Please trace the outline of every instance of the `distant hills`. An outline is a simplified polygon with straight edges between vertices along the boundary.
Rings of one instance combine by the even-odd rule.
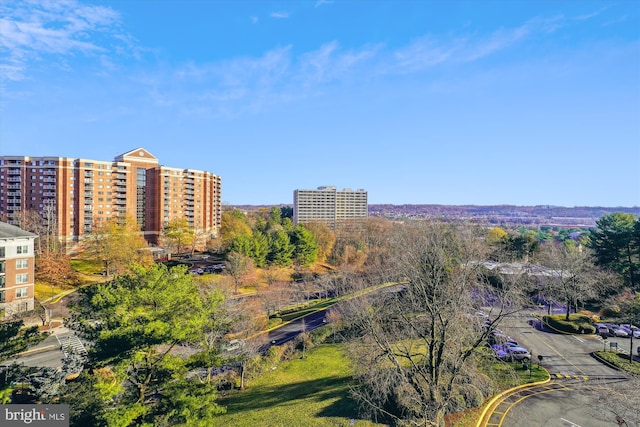
[[[546,205],[534,206],[493,205],[489,206],[467,205],[428,205],[408,204],[402,205],[377,204],[369,206],[369,216],[379,216],[391,218],[440,218],[446,220],[454,219],[493,224],[518,225],[544,225],[583,228],[594,227],[596,220],[605,215],[617,212],[631,213],[640,216],[640,207],[567,207]]]
[[[640,217],[640,207],[567,207],[547,205],[531,206],[497,205],[447,205],[425,204],[405,204],[401,205],[385,204],[370,204],[368,208],[369,215],[373,217],[384,217],[392,219],[413,218],[437,218],[445,220],[464,220],[474,222],[501,225],[527,225],[538,226],[543,225],[582,228],[594,227],[596,220],[605,215],[617,212],[631,213]],[[251,211],[263,208],[269,208],[275,205],[237,205],[232,206],[241,210]],[[287,203],[276,206],[292,206]]]

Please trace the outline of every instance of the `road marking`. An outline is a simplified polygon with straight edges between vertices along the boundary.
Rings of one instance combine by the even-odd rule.
[[[500,420],[498,426],[501,427],[511,409],[524,400],[530,397],[540,394],[556,391],[562,391],[571,390],[571,388],[565,386],[561,386],[557,388],[548,389],[544,388],[544,389],[530,394],[525,396],[523,396],[511,404],[509,406]]]
[[[541,337],[539,336],[538,335],[538,339],[555,353],[563,360],[567,362],[567,363],[575,368],[579,373],[584,374],[585,374],[580,368],[566,358],[551,345]]]
[[[574,338],[580,342],[583,343],[584,341],[583,339],[579,338],[575,335],[572,335],[573,337]]]
[[[571,424],[571,426],[576,427],[581,427],[581,426],[577,424],[563,418],[561,418],[561,420],[567,423]]]

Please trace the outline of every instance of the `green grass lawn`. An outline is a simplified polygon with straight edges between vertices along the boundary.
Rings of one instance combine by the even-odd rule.
[[[297,359],[280,364],[273,370],[250,383],[246,391],[233,393],[221,399],[220,403],[227,408],[227,413],[219,417],[217,425],[245,427],[261,426],[268,427],[349,426],[351,417],[355,420],[354,426],[382,426],[365,420],[357,419],[357,413],[354,403],[348,396],[349,385],[351,380],[351,371],[348,360],[339,345],[331,344],[323,344],[309,351],[305,360]]]
[[[636,374],[640,376],[640,363],[634,360],[632,364],[629,360],[629,356],[624,354],[619,353],[610,351],[597,351],[596,355],[622,370]]]
[[[104,268],[103,263],[99,260],[93,260],[81,259],[78,258],[70,260],[71,267],[78,272],[89,275],[99,274]]]

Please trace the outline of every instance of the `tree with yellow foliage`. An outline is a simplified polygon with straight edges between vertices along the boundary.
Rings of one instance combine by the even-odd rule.
[[[145,266],[154,263],[151,254],[144,250],[148,245],[135,221],[130,217],[123,218],[113,218],[97,226],[87,238],[86,251],[89,256],[103,262],[106,275],[125,273],[130,270],[131,265],[138,265]]]

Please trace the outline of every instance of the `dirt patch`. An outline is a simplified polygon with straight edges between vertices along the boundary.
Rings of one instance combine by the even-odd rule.
[[[61,321],[53,321],[50,327],[48,324],[43,326],[39,326],[38,329],[40,332],[44,332],[49,330],[51,326],[51,328],[55,328],[63,325]]]

